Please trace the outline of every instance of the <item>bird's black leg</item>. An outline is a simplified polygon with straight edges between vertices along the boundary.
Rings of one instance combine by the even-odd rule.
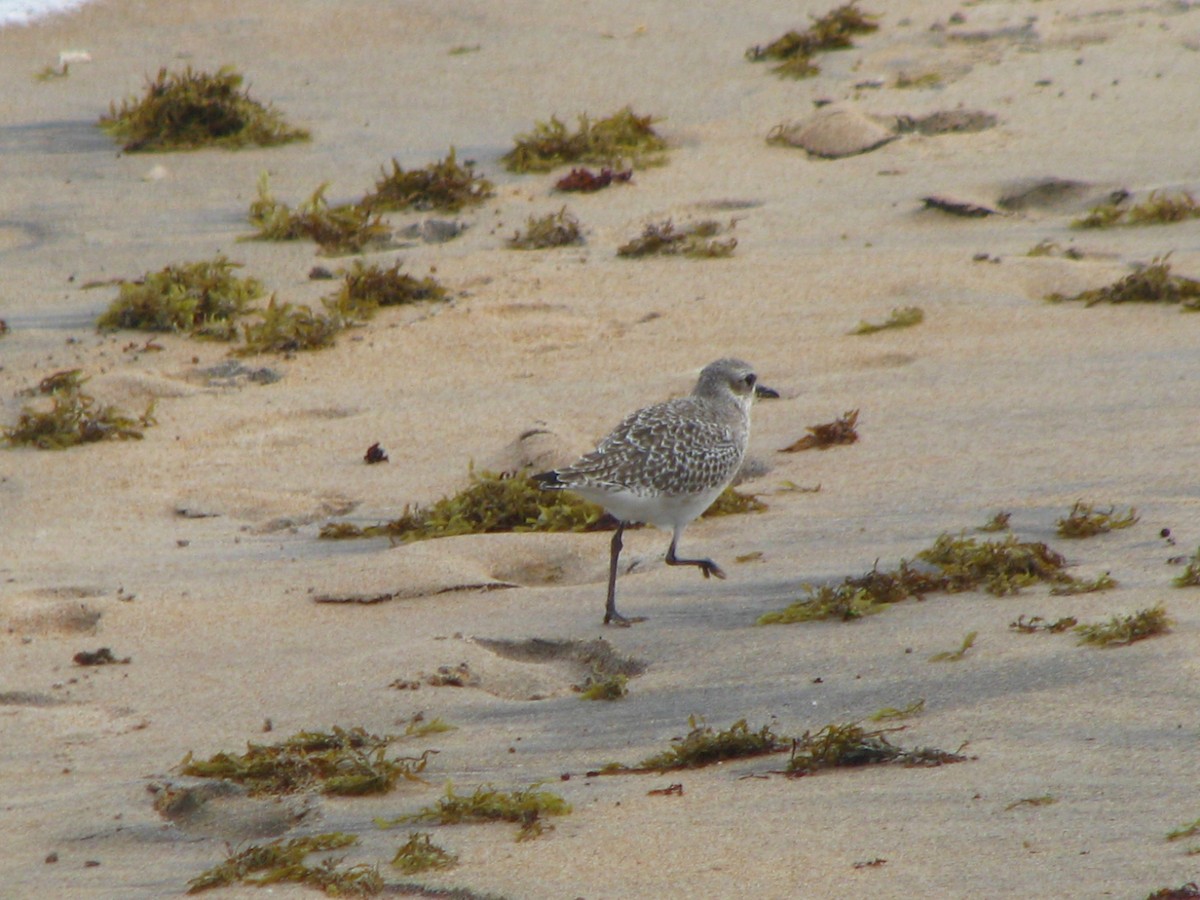
[[[611,544],[610,566],[604,624],[612,624],[624,626],[631,624],[629,620],[617,612],[615,601],[616,584],[619,556],[623,546],[622,537],[626,522],[618,522],[618,526],[613,536]]]
[[[678,538],[678,533],[673,538],[665,558],[666,564],[673,566],[690,565],[699,567],[706,578],[713,576],[722,579],[726,578],[725,572],[711,559],[685,559],[676,557],[676,545]]]

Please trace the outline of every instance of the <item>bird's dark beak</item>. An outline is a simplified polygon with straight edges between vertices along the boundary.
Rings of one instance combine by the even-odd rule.
[[[761,384],[756,384],[754,389],[756,398],[763,399],[778,399],[780,396],[779,392],[774,389]]]

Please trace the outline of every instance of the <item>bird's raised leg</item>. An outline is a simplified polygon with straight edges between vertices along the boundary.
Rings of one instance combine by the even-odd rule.
[[[712,576],[722,579],[726,578],[725,572],[711,559],[685,559],[676,557],[676,544],[680,534],[676,531],[665,558],[665,563],[672,566],[691,565],[700,568],[705,578]]]

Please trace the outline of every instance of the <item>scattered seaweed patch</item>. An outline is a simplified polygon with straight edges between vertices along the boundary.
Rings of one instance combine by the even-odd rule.
[[[1148,895],[1146,900],[1193,900],[1200,897],[1200,886],[1193,882],[1189,882],[1177,888],[1161,888]]]
[[[941,592],[953,593],[981,589],[994,595],[1014,594],[1035,583],[1049,583],[1056,586],[1074,584],[1077,580],[1062,570],[1066,565],[1066,559],[1042,542],[1022,542],[1011,534],[1001,541],[984,541],[942,534],[931,547],[917,554],[917,558],[932,567],[917,568],[904,559],[895,571],[880,571],[877,564],[871,571],[860,577],[847,577],[839,586],[805,587],[806,594],[783,609],[765,613],[756,620],[759,625],[790,624],[833,619],[852,621],[876,612],[886,605]]]
[[[1124,194],[1119,201],[1101,204],[1092,208],[1082,217],[1073,221],[1070,227],[1078,229],[1094,229],[1118,226],[1139,226],[1169,224],[1200,218],[1200,205],[1190,192],[1184,191],[1173,194],[1162,191],[1152,191],[1145,202],[1130,206],[1126,202],[1129,196]]]
[[[1173,623],[1163,606],[1160,604],[1126,616],[1114,615],[1108,622],[1085,625],[1076,625],[1073,630],[1079,635],[1081,644],[1093,644],[1099,646],[1127,645],[1140,640],[1170,632]]]
[[[666,750],[645,759],[635,767],[619,770],[637,773],[662,772],[698,768],[730,760],[774,754],[788,749],[790,742],[774,733],[767,724],[753,731],[744,719],[739,720],[726,729],[715,731],[692,715],[688,721],[690,731],[686,736],[674,739]]]
[[[81,651],[74,654],[73,661],[75,665],[87,667],[118,664],[127,665],[131,663],[131,657],[118,657],[107,647],[102,647],[94,651]]]
[[[628,695],[628,676],[621,673],[606,673],[597,672],[588,676],[582,684],[573,687],[579,693],[582,700],[592,700],[613,701],[622,699]]]
[[[930,662],[954,662],[961,661],[969,650],[974,646],[978,635],[978,631],[971,631],[966,634],[963,640],[958,648],[952,651],[944,651],[933,654],[928,658]]]
[[[988,533],[1008,530],[1010,526],[1011,512],[999,511],[983,525],[978,527],[977,531]]]
[[[244,315],[248,304],[265,293],[262,283],[253,277],[241,278],[232,273],[242,266],[218,255],[215,259],[168,266],[158,272],[148,273],[138,280],[119,281],[119,295],[96,322],[99,329],[128,329],[158,332],[180,332],[196,337],[232,340],[237,336],[237,319]]]
[[[78,368],[57,373],[42,380],[36,392],[49,397],[50,409],[39,409],[28,405],[23,407],[14,426],[5,428],[0,433],[8,447],[30,446],[43,450],[59,450],[82,444],[110,440],[142,440],[144,429],[156,424],[153,414],[154,402],[150,402],[142,415],[136,418],[112,405],[97,405],[94,397],[82,390],[87,379]]]
[[[1183,587],[1200,586],[1200,546],[1188,559],[1188,563],[1183,572],[1173,579],[1173,584],[1178,587]]]
[[[389,820],[377,819],[376,824],[383,828],[423,821],[431,821],[441,825],[451,825],[463,823],[505,821],[519,824],[518,841],[536,838],[546,830],[544,817],[565,815],[571,813],[571,806],[559,795],[547,790],[540,790],[536,783],[527,788],[501,792],[490,785],[481,785],[470,795],[456,794],[452,785],[448,781],[445,796],[436,803],[413,814]]]
[[[433,843],[431,835],[427,832],[411,832],[408,841],[399,847],[390,864],[407,874],[416,874],[424,871],[449,869],[457,865],[458,859],[456,855]]]
[[[566,492],[544,492],[527,473],[496,473],[470,470],[468,487],[452,497],[445,497],[428,507],[406,507],[400,518],[375,526],[361,527],[346,523],[329,523],[320,529],[320,538],[338,539],[386,536],[400,542],[483,533],[541,531],[582,531],[611,530],[602,508]]]
[[[881,323],[869,323],[864,320],[848,334],[855,335],[866,335],[889,329],[898,329],[911,327],[919,324],[924,321],[924,313],[921,308],[913,306],[893,309],[888,319]]]
[[[242,88],[243,77],[234,67],[224,66],[214,74],[188,68],[182,73],[169,73],[165,67],[149,82],[144,97],[125,100],[119,109],[111,103],[109,114],[99,120],[99,128],[124,143],[123,150],[127,152],[176,150],[215,146],[234,148],[250,145],[271,146],[310,139],[307,131],[289,126],[278,111],[253,99]]]
[[[880,709],[868,717],[870,721],[886,721],[907,719],[924,711],[925,705],[925,700],[921,698],[903,708],[885,707]]]
[[[812,449],[827,449],[833,446],[851,444],[859,440],[856,428],[859,412],[858,408],[846,412],[839,418],[832,422],[807,427],[808,434],[783,449],[779,452],[797,452]]]
[[[1027,619],[1022,613],[1014,622],[1010,623],[1009,628],[1024,634],[1043,633],[1049,633],[1054,634],[1063,632],[1075,627],[1079,621],[1073,616],[1062,617],[1053,621],[1048,620],[1041,616],[1033,616]]]
[[[878,16],[860,11],[854,1],[836,8],[818,18],[814,18],[811,26],[803,31],[791,30],[765,46],[756,45],[747,50],[745,56],[749,61],[776,60],[780,63],[772,70],[781,77],[804,78],[818,74],[820,70],[811,58],[818,53],[854,47],[853,35],[870,33],[878,29]]]
[[[1111,507],[1106,511],[1099,511],[1094,507],[1081,501],[1076,501],[1068,515],[1057,520],[1057,534],[1061,537],[1079,539],[1130,527],[1140,521],[1135,508],[1131,508],[1125,515],[1116,515],[1115,507]]]
[[[1118,582],[1107,571],[1091,579],[1084,579],[1074,578],[1069,582],[1051,587],[1050,594],[1058,596],[1066,596],[1110,590],[1118,586]]]
[[[1057,802],[1057,798],[1049,794],[1038,796],[1019,799],[1008,804],[1004,808],[1005,812],[1020,808],[1041,807],[1051,805]]]
[[[431,210],[456,212],[467,206],[479,205],[495,195],[493,182],[475,174],[473,161],[458,162],[455,148],[451,147],[446,158],[419,169],[405,171],[394,158],[391,162],[392,170],[390,174],[385,170],[373,191],[362,198],[359,205],[372,211]]]
[[[1102,302],[1115,304],[1130,302],[1153,303],[1179,303],[1185,311],[1200,311],[1200,281],[1182,276],[1171,274],[1171,267],[1166,257],[1160,257],[1113,283],[1104,287],[1088,290],[1069,296],[1059,293],[1048,294],[1045,299],[1050,302],[1079,301],[1090,307]]]
[[[629,106],[614,114],[594,121],[585,114],[578,116],[579,128],[573,133],[556,117],[552,116],[549,122],[537,122],[532,132],[516,136],[514,147],[500,159],[508,170],[517,173],[544,172],[565,164],[584,163],[619,168],[626,166],[637,168],[665,164],[667,144],[653,127],[655,117],[636,115]]]
[[[724,490],[702,515],[702,518],[711,518],[730,515],[761,512],[768,509],[768,505],[755,495],[745,493],[730,486]]]
[[[586,193],[598,191],[617,183],[630,183],[633,172],[631,168],[624,171],[616,171],[608,167],[602,167],[598,174],[587,168],[582,168],[573,168],[568,175],[562,177],[555,184],[555,189],[564,192],[581,192]]]
[[[523,232],[518,232],[506,242],[510,249],[532,250],[574,245],[583,243],[583,237],[579,220],[564,207],[558,212],[545,215],[540,217],[530,216]]]
[[[285,302],[279,304],[273,295],[267,307],[258,311],[259,321],[242,324],[244,344],[235,351],[239,355],[251,355],[271,352],[287,354],[296,352],[323,349],[333,345],[337,336],[346,326],[345,318],[335,313],[328,315],[316,312],[308,307]]]
[[[1196,820],[1179,827],[1167,833],[1166,840],[1171,842],[1195,836],[1200,833],[1200,819]]]
[[[867,731],[856,723],[833,723],[826,726],[814,734],[806,731],[804,735],[795,740],[785,773],[791,777],[805,777],[825,769],[889,763],[907,766],[933,766],[964,761],[969,758],[960,753],[928,748],[905,749],[890,743],[884,735],[893,729]]]
[[[714,220],[706,220],[678,229],[670,219],[646,225],[641,235],[620,246],[617,251],[618,257],[637,258],[654,255],[679,255],[695,258],[714,258],[731,256],[737,245],[737,239],[732,236],[722,238],[718,236],[733,230],[734,222],[724,227]]]
[[[331,314],[352,319],[370,319],[380,307],[403,305],[447,298],[447,290],[435,279],[428,276],[421,279],[400,271],[401,263],[397,260],[389,269],[373,263],[368,265],[356,259],[349,270],[342,270],[343,284],[337,293],[322,302]]]
[[[372,208],[359,204],[330,206],[324,195],[329,183],[320,185],[310,197],[295,210],[275,198],[270,191],[267,173],[259,178],[257,199],[251,203],[248,214],[249,223],[258,229],[248,240],[287,241],[309,238],[319,245],[323,254],[331,256],[359,253],[372,249],[383,249],[391,245],[392,231]]]
[[[189,881],[188,894],[194,894],[210,889],[239,883],[258,886],[286,883],[296,883],[318,888],[328,894],[337,896],[378,894],[383,888],[383,882],[376,867],[360,864],[342,870],[340,858],[327,859],[315,866],[305,865],[305,858],[312,853],[342,849],[358,842],[358,836],[336,832],[275,841],[262,845],[253,845],[228,857],[223,863],[202,873]]]
[[[420,756],[388,758],[388,748],[395,737],[371,735],[361,728],[344,729],[335,726],[332,732],[300,732],[279,743],[267,745],[249,743],[244,754],[219,753],[206,760],[198,760],[189,752],[180,764],[181,774],[198,777],[223,779],[245,785],[251,794],[285,794],[316,787],[326,794],[349,796],[389,792],[398,780],[421,781],[419,775],[425,768],[432,750],[426,750]]]
[[[1025,254],[1029,257],[1041,257],[1045,256],[1060,257],[1076,261],[1083,259],[1085,254],[1079,249],[1072,247],[1063,248],[1060,244],[1048,239],[1043,239]]]

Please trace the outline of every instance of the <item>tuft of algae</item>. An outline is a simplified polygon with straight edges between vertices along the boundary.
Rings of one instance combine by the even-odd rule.
[[[703,519],[731,515],[761,512],[768,509],[768,505],[755,495],[745,493],[730,486],[725,489],[702,515]]]
[[[1107,622],[1088,625],[1076,625],[1073,630],[1079,635],[1080,643],[1101,646],[1125,645],[1157,635],[1168,633],[1173,623],[1163,606],[1161,604],[1124,616],[1115,615]]]
[[[1044,239],[1027,251],[1026,256],[1031,257],[1055,256],[1073,260],[1079,260],[1084,258],[1084,253],[1078,249],[1072,247],[1064,248],[1056,242],[1049,239]]]
[[[981,541],[963,536],[957,537],[942,533],[933,545],[917,554],[917,558],[928,565],[918,568],[904,559],[895,571],[881,571],[877,565],[861,577],[847,577],[839,586],[806,587],[806,594],[783,609],[765,613],[756,622],[761,625],[788,624],[834,619],[851,622],[878,611],[886,605],[939,592],[961,592],[981,589],[995,595],[1015,594],[1025,587],[1039,582],[1059,586],[1074,584],[1078,581],[1062,570],[1067,564],[1065,558],[1041,542],[1022,542],[1010,534],[1001,541]]]
[[[589,193],[601,190],[617,183],[630,183],[632,178],[633,170],[615,171],[608,167],[602,167],[598,173],[592,171],[585,167],[572,169],[567,175],[560,178],[555,184],[555,189],[564,192],[578,192]]]
[[[1200,586],[1200,547],[1199,547],[1188,560],[1188,563],[1184,571],[1173,580],[1173,584],[1178,587]]]
[[[84,392],[83,386],[88,379],[79,368],[56,373],[41,380],[36,392],[49,398],[50,409],[23,406],[15,426],[4,428],[0,434],[8,447],[29,446],[43,450],[60,450],[82,444],[111,440],[139,440],[144,437],[143,430],[155,424],[153,400],[149,403],[144,413],[138,418],[111,405],[97,405],[95,398]]]
[[[734,222],[724,227],[714,220],[705,220],[677,229],[671,219],[646,225],[641,235],[620,246],[617,251],[618,256],[626,258],[637,258],[654,255],[685,256],[698,259],[727,257],[732,255],[737,245],[737,239],[731,236],[724,238],[718,237],[734,228]]]
[[[594,121],[585,114],[578,116],[578,129],[571,133],[565,124],[553,115],[548,122],[537,122],[531,132],[517,136],[514,147],[500,159],[508,170],[517,173],[545,172],[562,165],[584,163],[618,168],[626,166],[639,168],[664,164],[667,144],[654,128],[655,117],[637,115],[628,106],[614,114]]]
[[[603,509],[568,492],[544,492],[527,473],[497,473],[469,471],[469,484],[464,490],[450,497],[445,497],[428,507],[407,507],[399,518],[383,524],[363,528],[347,523],[329,523],[320,530],[320,538],[335,539],[385,536],[403,542],[481,533],[540,531],[594,531],[608,528]]]
[[[504,821],[520,824],[516,840],[521,841],[536,838],[545,831],[544,817],[570,814],[572,808],[562,797],[535,784],[523,789],[500,791],[489,785],[481,785],[470,795],[455,793],[452,783],[448,782],[445,795],[436,803],[413,814],[389,820],[377,819],[376,824],[383,828],[423,821],[431,821],[441,825],[451,825],[464,823]]]
[[[259,887],[283,883],[296,883],[318,888],[332,896],[364,896],[378,894],[383,888],[383,881],[376,867],[360,864],[344,869],[340,868],[341,859],[327,859],[315,866],[306,865],[305,858],[312,853],[342,849],[358,842],[358,836],[335,832],[288,839],[279,839],[263,845],[252,845],[236,853],[231,853],[224,862],[191,879],[188,884],[188,894],[195,894],[211,889],[240,883]]]
[[[884,707],[867,717],[872,721],[884,721],[906,719],[923,712],[925,707],[925,702],[924,698],[920,698],[904,708]]]
[[[960,645],[956,650],[939,652],[934,654],[929,657],[929,662],[953,662],[960,661],[964,658],[966,654],[974,645],[978,635],[978,631],[971,631],[966,634]]]
[[[595,672],[586,678],[584,682],[575,688],[579,693],[582,700],[592,700],[613,701],[622,699],[628,695],[628,676],[621,673],[611,673]]]
[[[261,104],[242,89],[243,77],[231,66],[223,66],[215,73],[195,71],[189,66],[183,73],[169,73],[165,67],[148,83],[144,97],[124,100],[119,108],[110,103],[110,113],[99,120],[99,128],[122,142],[124,152],[185,150],[213,146],[236,148],[250,145],[271,146],[310,139],[307,131],[288,125],[281,114],[269,105]]]
[[[851,444],[859,440],[856,428],[859,412],[858,408],[846,412],[839,418],[832,422],[807,427],[808,434],[784,448],[779,452],[798,452],[814,448],[823,450],[833,446]]]
[[[924,311],[918,307],[913,306],[893,309],[888,319],[881,323],[869,323],[864,320],[848,334],[855,335],[867,335],[890,329],[900,329],[914,326],[924,321]]]
[[[791,30],[765,46],[756,45],[746,51],[745,56],[749,61],[776,60],[780,63],[772,70],[781,77],[804,78],[818,74],[820,69],[811,59],[818,53],[854,47],[852,36],[872,32],[878,29],[878,16],[862,12],[855,1],[831,10],[823,16],[813,19],[812,25],[804,31]]]
[[[329,795],[353,796],[389,792],[400,779],[418,782],[432,752],[427,750],[417,757],[388,757],[389,746],[396,737],[369,734],[362,728],[344,729],[335,726],[331,732],[300,732],[279,743],[267,745],[249,743],[244,754],[218,753],[206,760],[197,760],[189,751],[179,766],[183,775],[223,779],[245,785],[252,795],[265,794],[278,795],[316,788]]]
[[[403,305],[446,298],[448,292],[435,278],[427,277],[420,279],[400,271],[402,265],[398,260],[389,268],[383,268],[377,264],[368,265],[356,259],[349,269],[342,272],[343,280],[339,291],[322,301],[326,308],[334,316],[346,319],[370,319],[380,307]]]
[[[1096,229],[1117,226],[1139,226],[1169,224],[1200,218],[1200,205],[1190,192],[1182,191],[1173,194],[1165,191],[1152,191],[1145,202],[1131,206],[1126,204],[1127,195],[1122,195],[1120,201],[1101,204],[1091,209],[1082,217],[1073,221],[1070,227],[1078,229]]]
[[[248,221],[259,230],[243,239],[253,240],[288,241],[308,238],[320,246],[322,254],[330,256],[354,254],[373,249],[382,249],[391,245],[392,231],[372,208],[359,204],[330,205],[324,195],[329,183],[322,184],[295,210],[275,198],[270,192],[268,175],[264,172],[258,181],[258,197],[249,206]]]
[[[328,315],[315,312],[308,307],[285,302],[279,304],[273,295],[267,307],[258,311],[259,321],[242,324],[244,344],[235,351],[239,355],[251,355],[272,352],[284,354],[325,348],[333,345],[337,335],[345,328],[345,320],[337,314]]]
[[[1140,519],[1133,507],[1125,515],[1117,515],[1114,506],[1105,511],[1100,511],[1091,505],[1077,500],[1068,515],[1057,520],[1057,534],[1065,538],[1085,538],[1132,526]]]
[[[1181,826],[1169,832],[1166,836],[1166,841],[1175,841],[1186,838],[1192,837],[1200,833],[1200,818],[1194,821]]]
[[[1128,302],[1149,303],[1179,303],[1183,311],[1200,311],[1200,281],[1182,276],[1171,274],[1171,267],[1167,257],[1157,257],[1150,263],[1140,267],[1132,273],[1109,285],[1068,296],[1057,292],[1047,295],[1045,299],[1050,302],[1083,302],[1085,306],[1090,307],[1102,302],[1115,304]]]
[[[242,266],[219,254],[215,259],[168,266],[158,272],[146,273],[141,279],[119,282],[119,295],[97,321],[97,328],[128,329],[158,332],[178,332],[194,336],[230,341],[237,336],[236,320],[245,314],[247,305],[265,293],[262,283],[258,279],[237,277],[233,272]]]
[[[1093,579],[1085,579],[1073,578],[1071,581],[1051,587],[1050,594],[1058,596],[1066,596],[1110,590],[1118,586],[1118,582],[1106,571]]]
[[[452,145],[446,158],[420,169],[404,170],[393,157],[391,173],[384,171],[374,190],[363,197],[359,205],[372,211],[431,210],[455,212],[467,207],[482,204],[495,193],[493,183],[475,173],[473,161],[458,162],[455,149]]]
[[[688,721],[690,730],[686,736],[674,740],[666,750],[645,759],[630,771],[639,772],[662,772],[703,767],[728,760],[768,755],[786,750],[790,743],[774,733],[767,724],[756,730],[752,730],[745,719],[739,720],[726,729],[715,731],[692,715]]]
[[[406,874],[414,874],[426,871],[447,869],[456,866],[459,859],[456,855],[433,843],[431,835],[427,832],[414,831],[410,833],[408,841],[399,847],[390,863]]]
[[[1022,633],[1031,634],[1040,632],[1047,633],[1060,633],[1075,627],[1078,623],[1077,619],[1071,615],[1051,621],[1037,615],[1027,618],[1022,614],[1014,622],[1010,623],[1009,628]]]
[[[1012,513],[1005,511],[999,511],[983,525],[978,527],[977,531],[984,532],[996,532],[1008,530]]]
[[[510,249],[532,250],[581,244],[584,241],[579,220],[564,207],[558,212],[545,215],[540,217],[530,216],[523,232],[518,232],[506,243]]]
[[[793,743],[792,753],[785,771],[791,777],[809,776],[824,769],[890,763],[908,766],[933,766],[964,761],[968,758],[959,753],[929,748],[904,749],[889,742],[885,736],[888,730],[867,731],[856,723],[831,723],[815,733],[806,732]]]

